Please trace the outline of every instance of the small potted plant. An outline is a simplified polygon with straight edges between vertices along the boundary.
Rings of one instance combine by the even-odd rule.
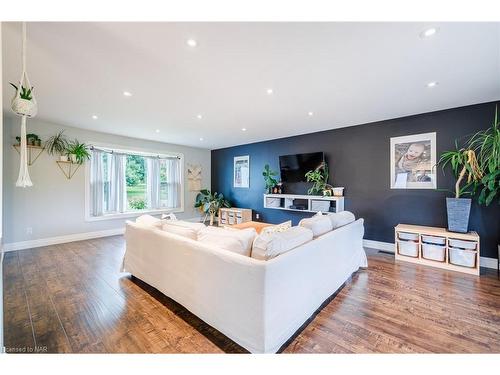
[[[27,143],[28,145],[35,146],[41,144],[41,141],[37,134],[30,133],[26,135]]]
[[[64,130],[51,137],[45,142],[45,147],[49,155],[60,154],[60,161],[68,161],[67,154],[66,156],[66,151],[68,147],[69,142],[64,134]]]
[[[37,105],[35,100],[33,100],[33,87],[29,88],[22,85],[18,88],[15,84],[11,83],[9,84],[17,91],[11,102],[11,107],[14,112],[19,115],[24,116],[32,117],[36,115],[37,111]]]
[[[90,159],[91,155],[89,151],[88,147],[85,143],[81,143],[75,139],[74,141],[70,142],[65,153],[69,156],[69,160],[73,163],[79,164],[83,164],[85,161]]]
[[[264,178],[267,193],[269,194],[273,193],[273,188],[277,186],[278,182],[273,176],[277,176],[278,172],[271,170],[269,164],[264,165],[264,170],[262,174]]]

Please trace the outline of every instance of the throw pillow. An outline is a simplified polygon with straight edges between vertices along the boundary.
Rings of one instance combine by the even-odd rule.
[[[260,234],[274,233],[283,232],[291,228],[292,226],[292,221],[290,220],[279,224],[265,227],[262,229]]]
[[[287,252],[308,242],[313,239],[313,233],[311,230],[304,227],[294,227],[282,232],[269,233],[261,234],[254,239],[251,255],[252,258],[263,260],[267,260]]]
[[[348,211],[340,211],[342,212],[335,213],[331,213],[327,215],[326,215],[330,220],[334,229],[344,226],[351,223],[355,221],[355,217],[353,213]]]
[[[205,228],[205,225],[201,223],[194,223],[181,220],[167,220],[162,227],[163,230],[167,232],[172,233],[186,237],[195,240],[197,240],[199,232]]]
[[[310,229],[313,233],[314,237],[320,236],[332,230],[333,228],[332,224],[329,218],[325,215],[316,215],[310,218],[303,219],[299,222],[299,226],[304,227]]]

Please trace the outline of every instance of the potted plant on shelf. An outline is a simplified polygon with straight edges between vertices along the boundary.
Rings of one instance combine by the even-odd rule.
[[[455,150],[447,151],[442,154],[438,163],[442,166],[443,171],[449,165],[456,179],[454,198],[446,198],[448,226],[448,231],[464,233],[468,232],[469,217],[472,198],[476,196],[479,190],[478,203],[488,205],[500,194],[500,133],[497,108],[496,110],[493,124],[490,128],[478,132],[464,142],[463,148],[459,146],[457,141]],[[464,196],[471,196],[465,199]]]
[[[29,145],[33,146],[37,146],[41,145],[41,141],[37,134],[30,133],[26,135],[27,143]]]
[[[272,176],[277,176],[278,172],[271,170],[269,164],[264,165],[264,170],[262,174],[264,178],[267,193],[270,194],[273,192],[273,188],[278,185],[278,181]]]
[[[72,163],[81,164],[90,159],[91,155],[89,151],[88,147],[85,143],[81,143],[76,139],[69,143],[66,152],[69,158]]]
[[[305,175],[307,182],[311,182],[313,183],[312,187],[308,191],[308,195],[318,195],[331,196],[332,189],[331,185],[327,184],[328,178],[329,176],[327,163],[323,162],[314,170],[309,171]]]
[[[218,212],[220,208],[227,207],[227,208],[231,207],[230,203],[225,199],[222,193],[216,193],[218,192],[211,193],[211,191],[207,189],[203,189],[196,197],[196,199],[194,207],[199,208],[200,211],[205,214],[204,223],[208,215],[210,218],[210,226],[213,226],[215,216]]]
[[[21,85],[20,90],[15,84],[11,83],[9,84],[16,90],[16,94],[13,98],[11,102],[11,106],[13,111],[18,114],[24,116],[32,117],[36,115],[37,111],[37,105],[35,100],[33,100],[33,87],[29,88]]]
[[[68,161],[68,158],[66,154],[66,151],[69,145],[69,142],[64,134],[64,130],[51,137],[45,142],[45,147],[49,155],[60,154],[60,161]]]

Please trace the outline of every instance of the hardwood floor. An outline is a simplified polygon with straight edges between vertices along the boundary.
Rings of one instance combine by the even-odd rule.
[[[5,345],[9,352],[36,352],[177,353],[241,353],[245,350],[196,317],[181,306],[141,281],[119,271],[124,249],[123,236],[111,237],[7,253],[4,260],[4,313]],[[493,270],[483,270],[481,278],[410,264],[394,263],[394,256],[369,250],[369,268],[356,273],[340,292],[324,306],[302,331],[288,342],[283,353],[429,353],[500,353],[500,282]]]

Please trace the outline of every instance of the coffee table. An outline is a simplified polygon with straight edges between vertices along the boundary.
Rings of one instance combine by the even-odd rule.
[[[228,227],[238,229],[254,228],[259,235],[263,228],[274,225],[274,224],[252,221],[247,221],[249,222],[239,223],[241,224],[228,225]]]

